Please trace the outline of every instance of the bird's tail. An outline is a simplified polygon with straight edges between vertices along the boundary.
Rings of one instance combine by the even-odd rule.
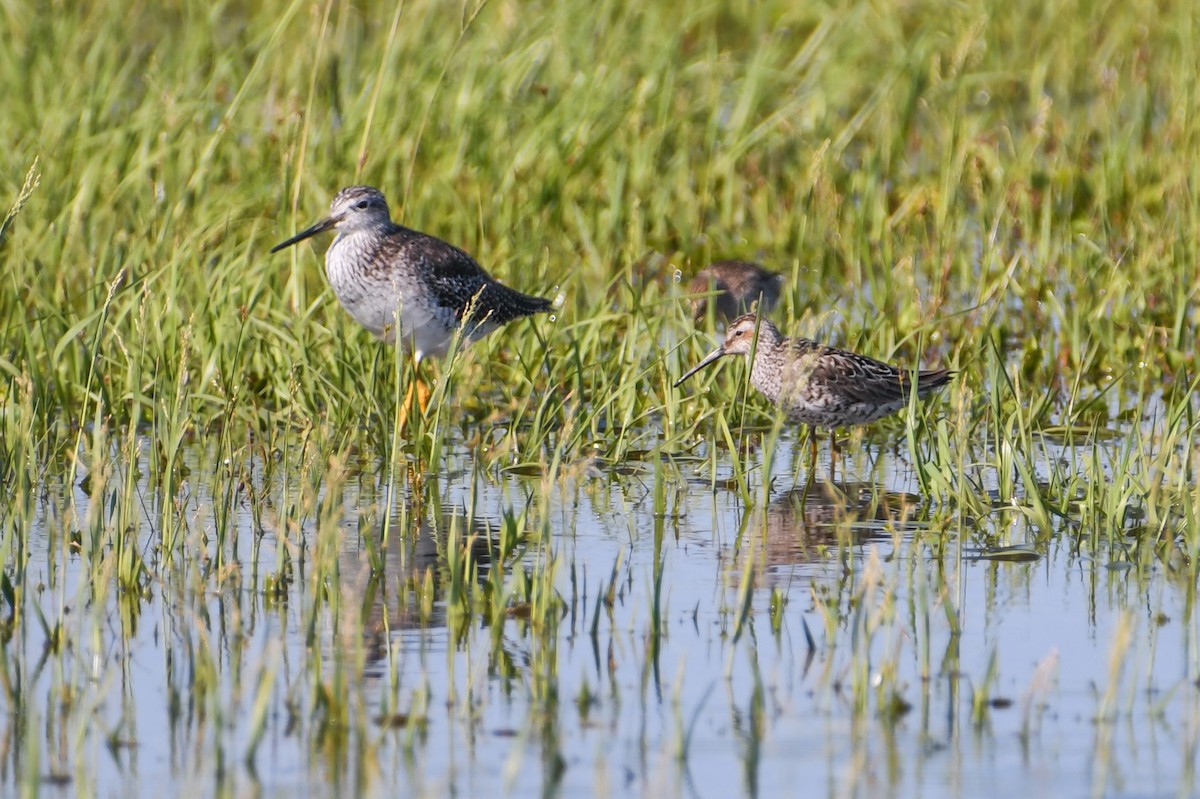
[[[482,291],[474,304],[475,308],[474,316],[478,324],[489,324],[502,325],[520,318],[551,311],[553,307],[551,300],[525,294],[498,283],[490,283]]]
[[[919,397],[925,397],[946,385],[957,374],[954,370],[946,369],[919,371],[917,377],[917,389]]]

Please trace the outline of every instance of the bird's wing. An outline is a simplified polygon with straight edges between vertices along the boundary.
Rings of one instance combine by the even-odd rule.
[[[459,322],[473,300],[490,281],[489,277],[470,255],[455,246],[434,237],[407,230],[401,245],[404,251],[404,258],[418,275],[437,306],[452,311]]]
[[[415,263],[419,263],[427,286],[438,305],[454,313],[455,318],[461,323],[467,315],[479,323],[502,324],[520,317],[551,310],[551,304],[548,300],[523,294],[496,281],[466,252],[446,242],[418,232],[405,243],[407,254]]]
[[[910,380],[907,374],[892,366],[866,356],[800,339],[798,348],[813,362],[812,379],[814,383],[826,386],[838,395],[856,402],[880,404],[906,399],[910,385]]]

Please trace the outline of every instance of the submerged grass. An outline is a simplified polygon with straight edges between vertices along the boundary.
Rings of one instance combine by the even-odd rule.
[[[263,777],[262,759],[280,735],[302,738],[308,778],[358,793],[376,787],[382,751],[415,764],[434,715],[472,740],[485,703],[520,692],[530,712],[506,756],[504,784],[516,790],[525,760],[535,760],[545,793],[570,789],[563,715],[574,704],[587,724],[624,702],[660,703],[673,639],[703,614],[681,606],[671,587],[689,495],[730,493],[747,510],[712,604],[747,793],[758,793],[775,706],[764,652],[804,630],[819,704],[845,709],[854,729],[842,765],[866,762],[870,724],[894,757],[896,728],[912,710],[926,719],[940,680],[957,696],[964,638],[972,636],[963,551],[1049,556],[1060,549],[1131,573],[1135,592],[1180,591],[1193,607],[1200,543],[1196,466],[1200,139],[1195,92],[1200,14],[1188,3],[706,3],[324,3],[0,5],[0,72],[6,91],[0,170],[0,483],[0,691],[6,716],[0,781],[27,794],[61,779],[98,794],[117,777],[94,757],[102,737],[120,774],[140,736],[138,712],[107,692],[132,696],[138,657],[162,652],[170,733],[189,752],[170,761],[176,782],[214,779],[227,794]],[[786,275],[780,326],[895,362],[951,366],[961,374],[940,399],[839,438],[837,466],[823,443],[821,465],[843,498],[778,511],[778,494],[809,479],[804,435],[785,427],[732,363],[674,389],[673,380],[710,346],[692,327],[680,286],[708,260],[754,258]],[[359,329],[341,311],[320,273],[321,244],[270,257],[268,248],[321,214],[337,188],[358,181],[383,188],[399,221],[462,246],[510,286],[558,299],[553,316],[516,324],[425,369],[435,380],[434,405],[401,433],[398,421],[415,366]],[[1121,674],[1149,674],[1156,640],[1125,614],[1113,636],[1109,683],[1096,687],[1094,715],[1103,730],[1092,791],[1112,785],[1113,718],[1149,704]],[[685,695],[674,689],[668,738],[640,742],[643,783],[688,781],[717,691]],[[901,464],[922,496],[895,515],[874,490],[869,519],[889,527],[890,561],[859,553],[862,508],[846,500],[865,454]],[[984,735],[1003,687],[1028,683],[1022,735],[1035,727],[1049,674],[1005,674],[992,641],[971,695],[970,721]],[[785,544],[793,561],[841,564],[805,589],[776,584],[779,513],[833,536]],[[611,525],[621,547],[591,563],[575,554],[580,496]],[[564,693],[563,649],[591,648],[596,667],[576,693]],[[1196,646],[1181,654],[1181,694],[1200,676]],[[402,633],[445,625],[445,653]],[[847,793],[891,778],[848,766]],[[489,509],[445,465],[499,494]],[[433,695],[430,672],[451,673],[453,696]],[[621,663],[636,662],[638,688],[625,687]]]

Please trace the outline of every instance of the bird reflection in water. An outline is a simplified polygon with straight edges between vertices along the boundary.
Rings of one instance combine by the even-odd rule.
[[[393,523],[384,551],[374,556],[366,545],[344,549],[341,554],[345,613],[361,613],[361,623],[347,625],[346,629],[361,629],[367,646],[367,661],[375,661],[386,657],[390,635],[399,631],[447,627],[447,591],[455,579],[454,570],[471,570],[461,578],[486,581],[494,555],[499,552],[501,529],[499,522],[479,518],[469,520],[463,515],[448,514],[430,519],[426,513],[407,529],[403,524]],[[374,571],[371,562],[377,558],[382,562]]]
[[[815,481],[810,485],[791,490],[771,501],[768,507],[748,509],[748,518],[744,520],[748,554],[761,561],[769,576],[781,568],[828,561],[831,549],[834,554],[843,548],[874,542],[895,541],[895,536],[922,524],[917,518],[921,510],[921,499],[918,495],[888,491],[870,482],[835,482]]]

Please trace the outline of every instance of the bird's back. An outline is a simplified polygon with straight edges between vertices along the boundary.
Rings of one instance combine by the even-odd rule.
[[[912,387],[912,374],[882,361],[802,338],[784,340],[775,347],[757,354],[752,380],[756,387],[798,421],[823,426],[837,426],[868,423],[898,410],[906,404]],[[917,396],[924,398],[946,384],[955,374],[950,370],[941,369],[917,372]]]
[[[747,312],[756,303],[760,303],[762,312],[769,312],[777,302],[782,284],[782,275],[767,270],[755,263],[740,261],[720,261],[709,265],[696,274],[688,286],[688,293],[695,295],[712,292],[712,297],[698,296],[692,303],[694,320],[699,321],[707,312],[707,305],[710,300],[714,303],[717,317],[729,320]]]
[[[500,325],[524,317],[551,310],[552,306],[550,300],[525,294],[508,287],[494,279],[466,252],[439,239],[401,227],[406,258],[424,275],[424,282],[431,301],[438,306],[452,312],[459,323],[472,319],[477,324]]]

